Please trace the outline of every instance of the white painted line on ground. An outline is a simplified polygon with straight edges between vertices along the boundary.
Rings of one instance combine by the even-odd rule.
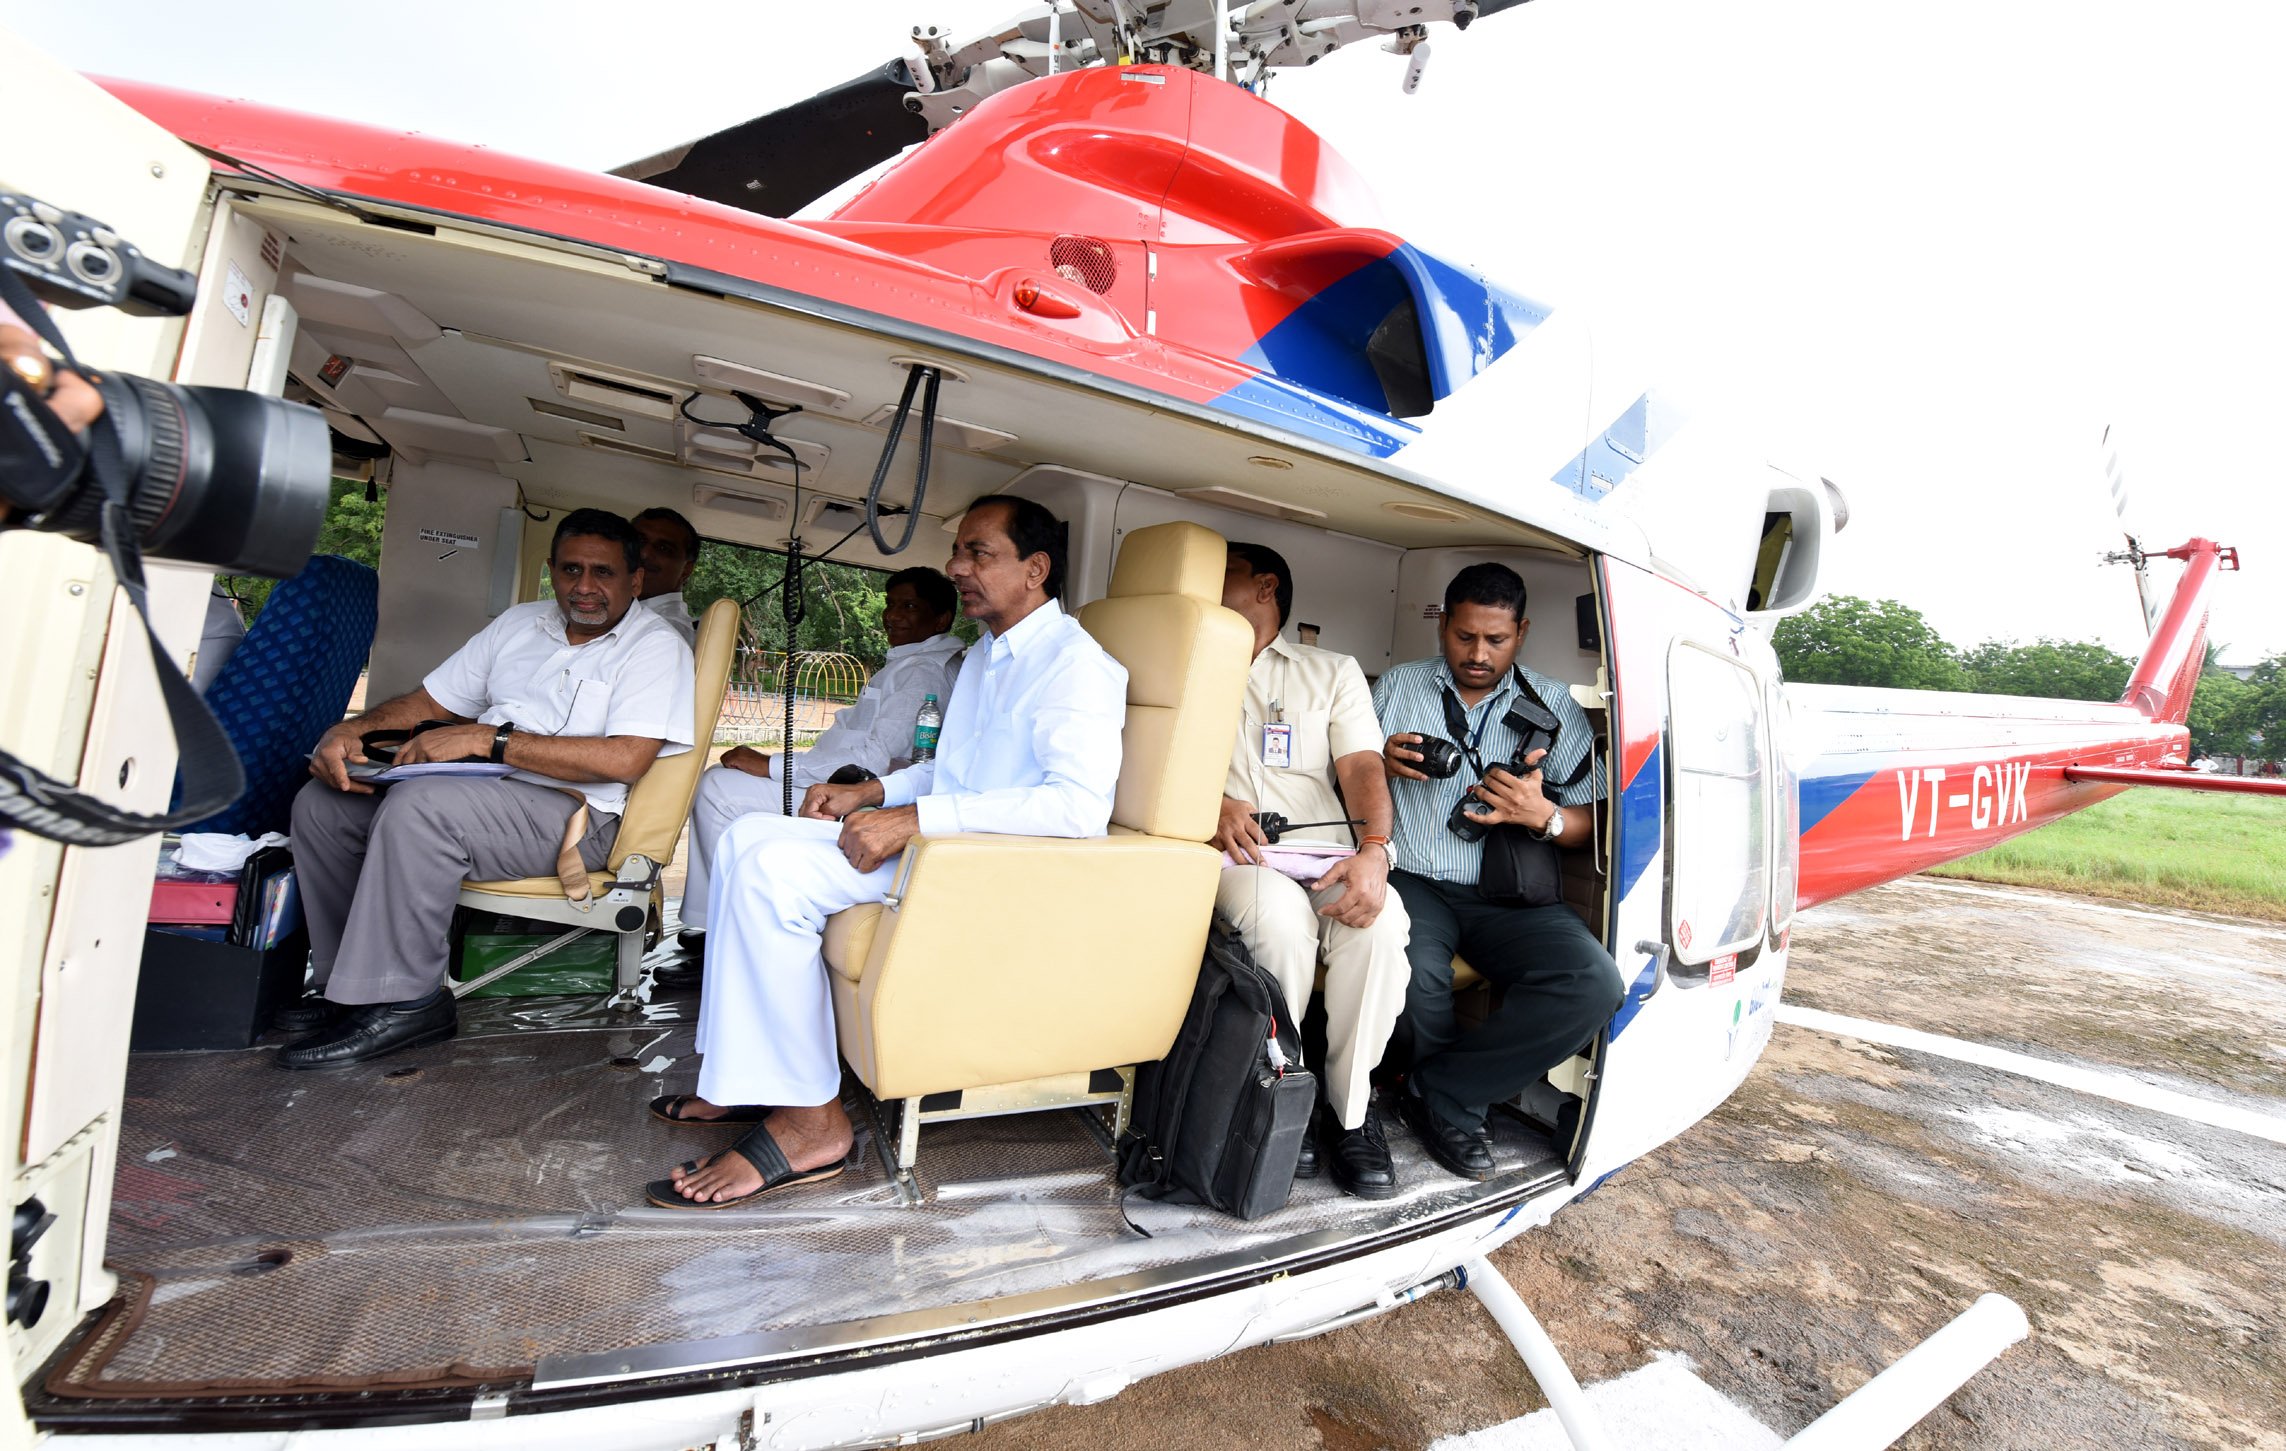
[[[2208,1100],[2145,1083],[2130,1076],[2041,1059],[2013,1051],[1895,1025],[1874,1022],[1781,1002],[1775,1013],[1779,1022],[1882,1045],[1902,1048],[2011,1073],[2086,1094],[2265,1139],[2286,1145],[2286,1118]]]
[[[2067,894],[2025,890],[1940,880],[1923,876],[1906,879],[1913,886],[1936,891],[2039,904],[2093,913],[2120,916],[2286,942],[2286,929],[2172,914],[2143,909],[2096,903]]]
[[[1677,1451],[1779,1451],[1783,1439],[1756,1420],[1745,1408],[1721,1394],[1695,1375],[1687,1356],[1663,1351],[1649,1364],[1616,1379],[1586,1387],[1585,1396],[1601,1417],[1614,1443],[1630,1448],[1667,1447]],[[1569,1451],[1571,1443],[1552,1409],[1545,1409],[1482,1430],[1437,1440],[1430,1451]]]

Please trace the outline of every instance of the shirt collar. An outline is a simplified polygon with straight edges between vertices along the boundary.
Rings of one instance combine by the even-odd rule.
[[[944,652],[961,648],[964,642],[950,632],[944,632],[907,645],[889,647],[886,653],[886,660],[896,660],[922,654]]]
[[[612,640],[624,633],[629,634],[648,622],[643,617],[648,602],[638,600],[633,603],[612,628],[581,644],[590,645]],[[560,644],[580,648],[569,640],[566,620],[560,603],[552,599],[543,602],[549,607],[539,613],[538,622],[544,633]]]
[[[1464,711],[1471,714],[1484,705],[1497,702],[1506,694],[1514,694],[1516,673],[1522,666],[1513,664],[1511,670],[1503,674],[1488,695],[1473,704],[1464,704]],[[1452,690],[1456,699],[1460,698],[1459,689],[1448,663],[1441,654],[1435,657],[1435,683],[1441,692],[1447,689]]]
[[[990,637],[992,653],[1022,654],[1051,630],[1056,619],[1060,619],[1064,613],[1058,601],[1051,598],[1004,634],[995,634]]]
[[[1290,660],[1298,662],[1302,660],[1301,651],[1302,647],[1297,643],[1287,641],[1281,634],[1273,638],[1263,653],[1276,653]]]

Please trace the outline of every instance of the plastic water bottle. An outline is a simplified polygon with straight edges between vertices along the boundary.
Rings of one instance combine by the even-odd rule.
[[[915,724],[912,759],[915,764],[932,760],[936,754],[938,739],[944,718],[936,694],[927,694],[924,699]]]

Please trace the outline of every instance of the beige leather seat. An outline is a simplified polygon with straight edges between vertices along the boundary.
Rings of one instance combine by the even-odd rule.
[[[659,880],[683,831],[718,721],[739,625],[738,605],[731,600],[717,600],[702,616],[696,636],[694,697],[694,749],[657,760],[629,792],[606,870],[590,873],[591,902],[584,911],[570,902],[556,876],[464,883],[458,898],[462,906],[559,924],[569,929],[613,932],[618,935],[615,981],[622,991],[638,980],[647,929],[660,902]]]
[[[836,914],[825,932],[842,1056],[880,1102],[903,1101],[898,1167],[910,1170],[922,1122],[1095,1103],[1114,1105],[1114,1132],[1123,1129],[1134,1064],[1158,1058],[1171,1046],[1193,990],[1210,918],[1221,856],[1209,846],[1252,651],[1252,633],[1242,618],[1219,605],[1226,558],[1225,540],[1201,526],[1177,522],[1134,531],[1122,543],[1108,596],[1081,609],[1080,622],[1130,672],[1122,763],[1108,837],[1079,840],[964,834],[920,839],[906,850],[887,900]]]

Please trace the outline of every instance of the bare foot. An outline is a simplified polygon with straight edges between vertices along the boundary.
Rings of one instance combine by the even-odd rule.
[[[834,1166],[845,1160],[853,1144],[853,1131],[842,1105],[836,1100],[821,1106],[777,1109],[771,1115],[767,1131],[796,1173]],[[709,1203],[753,1194],[763,1187],[763,1175],[743,1154],[727,1150],[699,1162],[695,1169],[675,1168],[671,1177],[678,1193],[694,1202]]]

